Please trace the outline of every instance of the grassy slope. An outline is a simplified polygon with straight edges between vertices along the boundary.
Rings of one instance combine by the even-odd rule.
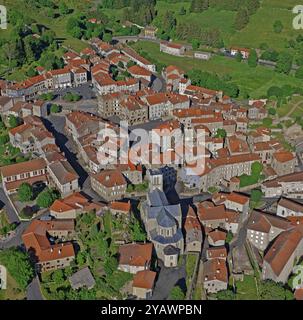
[[[218,11],[214,9],[210,9],[205,12],[199,13],[190,13],[183,16],[177,15],[182,5],[188,11],[190,4],[189,2],[169,3],[162,1],[157,1],[158,16],[155,21],[155,24],[159,24],[164,13],[168,10],[175,12],[176,16],[178,22],[194,21],[199,23],[206,28],[218,28],[222,33],[226,46],[234,45],[239,46],[259,48],[260,44],[265,42],[271,47],[278,50],[285,49],[285,45],[288,40],[297,36],[300,32],[292,28],[292,22],[294,15],[292,12],[292,8],[299,3],[297,0],[263,0],[260,8],[255,15],[251,16],[250,21],[247,27],[240,31],[235,31],[233,26],[234,22],[235,13],[228,11]],[[276,20],[280,20],[284,26],[283,32],[279,34],[273,33],[273,25]]]
[[[175,57],[161,52],[159,50],[159,44],[143,41],[134,45],[135,50],[140,48],[149,53],[150,56],[167,65],[173,64],[178,66],[186,71],[193,69],[198,69],[198,70],[214,72],[220,75],[228,74],[232,76],[232,81],[239,85],[240,89],[247,91],[251,96],[256,97],[266,94],[268,88],[274,85],[280,86],[284,84],[290,84],[296,86],[302,86],[302,81],[293,77],[276,73],[274,70],[261,66],[254,68],[250,68],[245,62],[239,63],[233,59],[229,59],[221,56],[214,56],[210,61],[203,61],[195,59],[179,57]]]
[[[261,7],[256,14],[252,16],[248,25],[248,26],[239,32],[237,32],[229,39],[228,43],[231,45],[245,46],[258,48],[262,42],[266,42],[269,46],[278,50],[285,49],[285,45],[288,40],[297,36],[301,32],[292,28],[292,21],[295,15],[291,12],[293,7],[298,4],[298,0],[263,0]],[[284,26],[284,30],[279,34],[273,33],[273,25],[276,20],[280,20]]]
[[[55,32],[57,37],[63,40],[63,44],[67,46],[71,46],[75,51],[80,51],[87,46],[83,41],[74,38],[68,34],[66,29],[66,25],[68,18],[73,15],[69,15],[66,17],[60,17],[55,19],[47,17],[45,14],[40,13],[36,11],[32,12],[30,8],[23,6],[23,10],[33,19],[37,21],[37,23],[44,25]],[[86,1],[78,1],[78,5],[75,0],[69,0],[65,2],[67,2],[70,8],[74,10],[74,14],[81,11],[81,5],[84,5]],[[12,0],[6,0],[2,2],[9,8],[15,7],[17,10],[21,11],[22,9],[19,2]],[[10,31],[10,27],[8,24],[8,30],[0,30],[0,38],[4,37],[9,39]]]
[[[198,23],[202,26],[206,28],[212,27],[218,29],[222,32],[224,38],[229,37],[234,31],[233,25],[235,14],[234,12],[226,11],[218,11],[214,9],[210,9],[204,12],[200,13],[189,13],[190,2],[169,3],[162,1],[157,1],[156,7],[158,14],[154,22],[157,26],[161,25],[162,18],[167,10],[174,12],[178,23],[188,22],[189,23],[193,22]],[[187,13],[186,15],[180,15],[178,14],[182,6],[186,9]]]

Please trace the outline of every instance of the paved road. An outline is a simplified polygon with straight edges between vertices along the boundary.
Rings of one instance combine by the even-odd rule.
[[[247,227],[248,221],[250,219],[246,219],[243,223],[240,224],[240,228],[236,238],[229,244],[229,254],[231,254],[234,247],[240,247],[244,245],[246,240],[247,231]]]
[[[88,175],[87,173],[79,163],[77,158],[77,154],[73,152],[69,138],[65,134],[64,130],[65,124],[65,116],[51,115],[45,121],[45,125],[48,131],[52,132],[56,140],[56,143],[59,147],[62,152],[64,152],[66,158],[71,165],[80,177],[79,180],[80,187],[82,187],[83,183],[87,179]]]
[[[77,156],[77,152],[75,148],[74,143],[69,137],[65,135],[64,127],[65,125],[65,116],[51,115],[45,122],[46,128],[54,134],[56,140],[56,144],[59,146],[60,150],[64,152],[66,158],[71,165],[80,177],[79,182],[80,186],[84,193],[85,193],[89,196],[96,201],[104,202],[104,199],[102,198],[93,191],[90,185],[89,176],[87,171],[83,167],[78,160]]]
[[[17,247],[21,246],[23,242],[22,239],[22,234],[29,224],[31,222],[21,222],[19,226],[16,228],[15,233],[13,237],[8,239],[9,240],[0,241],[0,249],[7,249],[13,247]]]
[[[40,286],[40,282],[38,277],[37,275],[29,285],[27,288],[27,300],[44,300],[44,299],[41,292]]]
[[[2,209],[6,210],[8,218],[8,219],[10,223],[19,222],[20,220],[14,209],[11,205],[3,189],[0,186],[0,209]]]

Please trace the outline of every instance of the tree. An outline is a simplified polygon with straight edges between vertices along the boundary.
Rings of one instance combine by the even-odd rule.
[[[229,243],[233,240],[233,233],[230,231],[228,231],[226,239],[226,243],[230,244]]]
[[[142,242],[146,240],[146,234],[140,223],[137,219],[135,219],[132,224],[131,227],[131,235],[132,241],[138,242]]]
[[[112,40],[112,34],[110,33],[104,33],[103,35],[103,39],[101,39],[105,42],[106,42],[110,43]]]
[[[8,141],[9,143],[9,138],[8,134],[3,134],[5,135],[1,135],[0,138],[0,145],[5,145]]]
[[[280,73],[289,74],[292,68],[293,56],[287,52],[282,52],[284,53],[279,54],[278,61],[277,59],[276,71]]]
[[[116,270],[118,266],[118,262],[116,258],[111,256],[112,257],[107,257],[104,263],[104,270],[107,276],[111,275]]]
[[[276,110],[276,109],[272,107],[268,109],[268,111],[269,115],[275,116],[277,111]]]
[[[194,12],[197,13],[207,10],[209,5],[209,0],[192,0],[190,8],[190,12]]]
[[[276,20],[273,25],[274,32],[276,33],[280,33],[282,32],[284,27],[281,21],[280,20]]]
[[[51,113],[59,113],[61,111],[61,107],[60,106],[56,104],[52,104],[50,110]]]
[[[303,79],[303,66],[300,67],[296,70],[295,77],[301,79]]]
[[[18,191],[18,195],[19,201],[23,202],[27,202],[32,200],[33,196],[33,190],[31,185],[27,183],[22,183],[19,188]]]
[[[64,2],[60,2],[59,7],[59,11],[61,15],[64,15],[69,14],[70,11],[68,7]]]
[[[9,273],[16,281],[22,289],[26,289],[28,283],[33,279],[34,273],[33,266],[31,265],[28,253],[23,252],[14,247],[9,249],[0,251],[0,259],[1,263],[6,267]]]
[[[219,291],[216,295],[217,299],[220,300],[235,300],[235,295],[233,291],[231,290],[222,290],[224,291]]]
[[[241,62],[243,58],[242,54],[239,50],[236,55],[236,60],[237,62]]]
[[[271,118],[265,118],[262,120],[262,124],[267,128],[270,128],[272,124],[272,122],[273,122]]]
[[[260,290],[260,295],[262,300],[286,300],[286,297],[289,295],[285,292],[288,291],[290,291],[284,288],[282,284],[276,283],[274,281],[270,280],[266,280],[261,283]]]
[[[260,201],[263,195],[262,191],[259,189],[255,189],[251,191],[251,198],[250,198],[252,202],[257,203]]]
[[[78,253],[76,257],[76,261],[79,266],[81,266],[85,264],[87,259],[87,253],[85,251],[82,251],[78,252]]]
[[[170,31],[174,30],[177,24],[177,21],[172,11],[166,11],[163,17],[162,22],[162,29],[169,34],[170,34],[169,31],[172,32]]]
[[[225,138],[227,135],[227,133],[225,129],[219,128],[216,133],[216,138]]]
[[[257,66],[258,62],[258,58],[256,50],[251,50],[248,58],[248,65],[251,67],[255,68]]]
[[[81,39],[83,35],[83,33],[80,27],[78,26],[70,30],[70,33],[74,38]]]
[[[19,126],[20,122],[19,120],[16,116],[12,115],[9,116],[8,124],[9,122],[9,127],[11,128],[15,128],[15,127]]]
[[[247,25],[249,21],[249,17],[248,12],[246,8],[240,8],[236,15],[235,22],[235,26],[236,30],[241,30]]]
[[[268,98],[273,97],[281,98],[283,96],[283,92],[281,88],[276,86],[273,86],[269,88],[267,92],[267,96]]]
[[[179,15],[186,15],[186,8],[185,10],[184,6],[182,6],[179,11]]]
[[[61,285],[64,280],[64,275],[63,271],[59,269],[59,270],[54,271],[52,274],[52,279],[57,285]]]
[[[43,190],[38,196],[36,200],[37,205],[42,208],[48,208],[52,205],[55,200],[59,198],[59,195],[57,191],[56,190],[47,188],[48,189]]]
[[[185,299],[185,295],[183,291],[179,286],[175,286],[175,288],[174,286],[170,292],[169,297],[170,300],[183,300]]]
[[[247,9],[249,14],[250,15],[254,14],[258,9],[260,6],[260,1],[258,0],[246,0]]]
[[[193,38],[192,43],[193,50],[195,50],[199,49],[200,45],[200,41],[196,39],[194,39]]]

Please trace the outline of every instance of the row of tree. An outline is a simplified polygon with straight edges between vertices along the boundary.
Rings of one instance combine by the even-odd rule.
[[[221,90],[227,95],[231,97],[235,98],[239,96],[239,87],[235,84],[227,81],[227,79],[221,79],[217,74],[206,72],[204,72],[200,70],[191,70],[188,74],[188,76],[192,81],[193,84],[196,85],[210,89],[217,90]]]

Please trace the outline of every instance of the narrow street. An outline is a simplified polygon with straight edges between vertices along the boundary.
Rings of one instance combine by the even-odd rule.
[[[39,301],[44,300],[44,299],[41,292],[40,283],[38,276],[36,276],[28,286],[27,289],[26,297],[27,295],[27,300],[37,300]]]
[[[0,210],[3,209],[6,211],[9,222],[10,223],[19,222],[20,220],[15,210],[12,206],[3,189],[2,190],[2,186],[0,186]]]
[[[57,116],[51,115],[45,121],[45,125],[50,132],[52,132],[56,140],[56,143],[64,154],[66,158],[71,165],[79,176],[79,184],[84,193],[86,194],[94,200],[104,202],[105,200],[97,194],[94,191],[91,187],[90,182],[89,175],[88,173],[79,162],[76,149],[72,140],[66,135],[64,130],[65,124],[65,116]]]

